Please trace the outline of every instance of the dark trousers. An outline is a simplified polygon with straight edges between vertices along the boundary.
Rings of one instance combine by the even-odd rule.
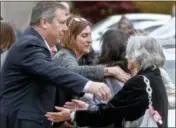
[[[17,122],[17,126],[19,126],[14,128],[51,128],[51,123],[47,123],[49,122],[47,121],[41,124],[40,123],[28,120],[18,119]]]
[[[47,119],[45,120],[41,123],[38,122],[31,119],[32,120],[25,119],[21,119],[17,118],[17,112],[15,113],[11,113],[11,114],[7,112],[6,113],[2,111],[0,111],[0,128],[51,128],[51,122],[47,121]]]

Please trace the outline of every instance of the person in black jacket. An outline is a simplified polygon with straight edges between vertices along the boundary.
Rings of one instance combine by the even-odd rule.
[[[70,108],[74,108],[70,111],[69,109],[60,107],[56,107],[59,112],[57,113],[48,112],[46,115],[50,121],[59,122],[65,120],[71,120],[74,125],[83,126],[100,126],[98,127],[106,126],[112,124],[114,128],[121,127],[123,126],[123,121],[134,121],[143,116],[146,110],[148,109],[149,105],[148,93],[146,91],[146,83],[144,82],[143,75],[150,81],[150,85],[152,90],[152,100],[154,109],[158,112],[162,119],[163,124],[157,123],[157,125],[164,128],[167,127],[168,109],[168,101],[165,87],[162,80],[159,67],[156,66],[158,62],[162,61],[163,57],[157,52],[162,49],[161,45],[154,38],[145,36],[132,36],[128,41],[126,52],[126,57],[128,61],[128,68],[136,75],[126,82],[122,90],[121,90],[106,104],[99,104],[94,106],[90,106],[83,102],[79,101],[75,101],[70,104]],[[75,108],[79,109],[80,110],[75,111]]]

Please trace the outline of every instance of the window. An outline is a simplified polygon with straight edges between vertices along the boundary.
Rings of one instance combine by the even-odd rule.
[[[175,60],[166,60],[164,67],[165,68],[173,83],[175,86]]]

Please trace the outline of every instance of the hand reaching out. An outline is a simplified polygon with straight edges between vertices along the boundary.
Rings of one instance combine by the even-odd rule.
[[[130,75],[124,71],[118,66],[114,66],[116,67],[109,67],[105,68],[105,75],[108,76],[113,76],[117,79],[123,82],[125,82],[130,79]]]
[[[89,105],[87,103],[83,101],[74,99],[74,100],[71,101],[73,102],[66,102],[64,106],[66,108],[76,110],[82,110],[87,109]]]
[[[45,115],[48,119],[49,120],[53,122],[59,122],[57,123],[70,120],[70,109],[65,108],[61,107],[54,107],[60,112],[47,112],[47,114]]]

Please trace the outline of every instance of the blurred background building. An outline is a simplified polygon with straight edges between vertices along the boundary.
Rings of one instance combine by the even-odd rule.
[[[134,13],[146,13],[144,12],[150,13],[154,13],[171,14],[172,8],[175,3],[174,1],[169,2],[165,1],[161,2],[157,2],[131,1],[70,1],[69,3],[71,6],[72,12],[75,13],[79,14],[88,19],[93,23],[95,23],[109,16],[117,14]],[[31,1],[25,2],[17,2],[10,1],[12,2],[1,2],[1,16],[2,16],[4,20],[11,21],[15,26],[21,30],[25,30],[23,29],[28,25],[30,17],[32,7],[34,6],[36,2],[29,2]]]

